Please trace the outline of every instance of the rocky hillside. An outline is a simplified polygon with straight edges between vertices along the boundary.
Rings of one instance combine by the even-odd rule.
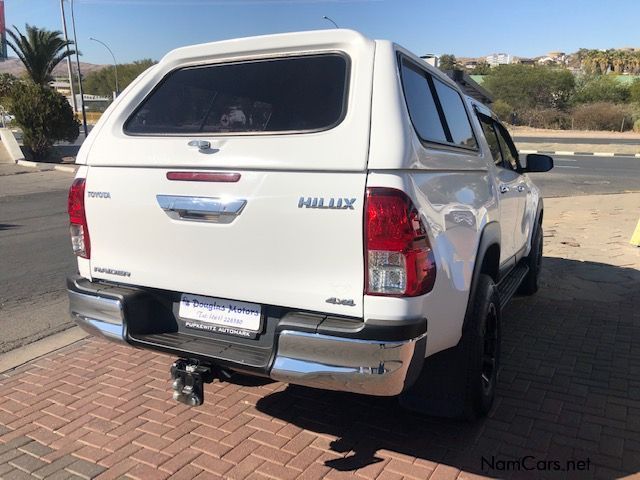
[[[16,58],[10,58],[4,61],[0,61],[0,73],[9,73],[16,76],[21,76],[25,71],[24,67],[20,60]],[[100,65],[82,62],[81,63],[81,69],[84,77],[91,72],[100,70],[106,66],[104,65]],[[59,77],[57,76],[63,77],[67,75],[66,59],[58,65],[54,70],[54,76]],[[75,61],[74,63],[74,72],[75,70]]]

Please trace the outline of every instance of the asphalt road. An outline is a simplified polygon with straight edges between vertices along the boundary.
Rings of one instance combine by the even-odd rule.
[[[573,138],[563,137],[549,137],[527,136],[514,136],[513,139],[515,142],[528,143],[554,143],[577,144],[615,144],[636,145],[640,145],[640,138],[633,139],[633,138],[614,139],[610,138],[591,138],[577,137]]]
[[[71,252],[68,230],[66,209],[67,189],[74,175],[61,172],[34,172],[30,169],[11,166],[0,166],[0,353],[34,341],[71,326],[65,288],[65,276],[76,271],[75,260]],[[550,172],[531,175],[546,197],[640,191],[640,159],[616,157],[559,157],[555,158],[555,168]]]
[[[640,158],[630,157],[563,156],[553,156],[555,167],[550,172],[534,174],[529,174],[533,180],[541,189],[545,197],[559,197],[581,195],[619,193],[630,191],[640,191]]]
[[[75,271],[75,260],[71,252],[66,211],[67,189],[74,175],[58,172],[39,172],[5,175],[0,170],[0,354],[65,329],[72,325],[68,312],[68,305],[65,290],[65,276]]]

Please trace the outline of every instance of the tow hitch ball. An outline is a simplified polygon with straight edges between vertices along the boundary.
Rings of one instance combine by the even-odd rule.
[[[211,383],[214,378],[214,373],[211,366],[201,364],[198,360],[179,359],[173,363],[170,370],[172,379],[173,399],[190,406],[199,406],[203,404],[204,398],[204,383]]]

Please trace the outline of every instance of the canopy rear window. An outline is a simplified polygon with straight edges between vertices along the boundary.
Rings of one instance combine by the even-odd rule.
[[[343,119],[346,109],[348,65],[346,56],[338,54],[323,54],[206,66],[183,68],[170,73],[148,96],[125,123],[124,132],[132,135],[211,134],[249,134],[324,130],[336,125]]]

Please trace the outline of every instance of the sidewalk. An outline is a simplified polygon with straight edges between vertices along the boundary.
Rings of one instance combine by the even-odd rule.
[[[540,292],[532,298],[517,297],[504,313],[502,368],[496,404],[488,418],[473,425],[447,420],[417,416],[401,411],[394,400],[323,391],[240,377],[234,382],[207,385],[204,406],[190,409],[171,400],[168,370],[173,358],[165,355],[118,346],[95,339],[84,340],[0,376],[0,479],[67,478],[201,479],[218,478],[285,479],[473,479],[481,475],[500,478],[611,478],[640,473],[640,250],[628,243],[640,213],[640,193],[552,199],[545,200],[545,256]],[[526,457],[535,461],[533,471],[507,469]],[[553,471],[555,460],[562,467],[582,465],[587,471]]]

